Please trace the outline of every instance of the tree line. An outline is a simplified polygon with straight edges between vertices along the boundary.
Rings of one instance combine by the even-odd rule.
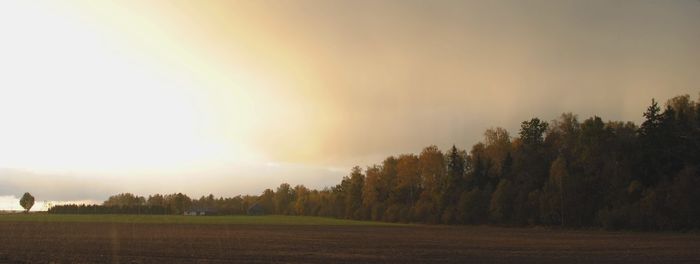
[[[62,214],[183,214],[185,211],[194,209],[209,210],[218,214],[231,215],[246,214],[247,208],[256,203],[258,196],[238,196],[231,198],[216,198],[212,195],[204,196],[198,199],[193,199],[186,195],[181,193],[170,194],[166,195],[157,194],[146,197],[136,195],[129,193],[121,193],[110,197],[100,205],[81,205],[73,204],[53,206],[47,210],[49,213]]]
[[[355,166],[337,185],[319,190],[309,189],[302,185],[281,184],[276,190],[266,189],[258,196],[238,196],[231,198],[216,198],[211,195],[192,200],[184,194],[154,195],[147,198],[126,194],[110,197],[103,206],[129,207],[158,206],[165,209],[164,213],[180,214],[188,208],[199,206],[217,209],[220,214],[244,214],[249,206],[257,203],[268,213],[277,214],[322,216],[364,220],[445,224],[549,225],[573,227],[592,227],[667,230],[700,228],[700,104],[691,100],[688,94],[669,99],[663,108],[654,100],[643,114],[644,122],[638,126],[631,122],[605,121],[596,116],[580,121],[573,113],[565,113],[549,123],[536,118],[522,122],[517,137],[512,137],[503,127],[485,130],[483,141],[466,150],[453,146],[444,152],[435,146],[428,146],[418,154],[404,154],[388,157],[380,163],[363,168]],[[49,212],[64,212],[64,207],[54,207]]]

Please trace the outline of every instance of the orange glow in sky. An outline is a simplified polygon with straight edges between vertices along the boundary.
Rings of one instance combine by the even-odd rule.
[[[583,117],[598,115],[606,119],[638,121],[651,98],[663,99],[680,94],[697,95],[700,81],[700,3],[693,1],[509,1],[476,3],[467,1],[140,1],[98,2],[2,1],[0,9],[0,195],[16,195],[32,190],[38,200],[72,199],[77,200],[101,199],[114,192],[187,192],[193,195],[255,193],[283,182],[319,187],[336,182],[352,165],[367,165],[393,153],[418,152],[427,145],[468,147],[477,142],[487,127],[502,126],[516,134],[518,122],[536,116],[549,120],[569,110]],[[70,195],[62,194],[85,182],[100,185],[94,192],[72,191]]]

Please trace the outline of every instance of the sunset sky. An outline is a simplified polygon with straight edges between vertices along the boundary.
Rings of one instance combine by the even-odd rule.
[[[257,1],[0,1],[0,205],[29,190],[39,200],[102,200],[113,193],[130,192],[139,194],[183,192],[195,197],[210,193],[218,195],[256,194],[285,182],[319,188],[336,183],[354,165],[367,166],[389,155],[419,151],[432,143],[443,149],[455,144],[466,149],[481,140],[484,129],[500,126],[516,135],[520,121],[534,117],[551,120],[563,112],[574,112],[582,119],[596,114],[605,119],[639,122],[652,97],[663,101],[675,95],[689,94],[696,100],[700,91],[700,1]]]

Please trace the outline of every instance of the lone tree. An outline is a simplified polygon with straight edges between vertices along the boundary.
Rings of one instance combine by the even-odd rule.
[[[20,204],[26,211],[24,212],[28,212],[34,204],[35,200],[35,199],[30,193],[26,192],[22,197],[20,200]]]

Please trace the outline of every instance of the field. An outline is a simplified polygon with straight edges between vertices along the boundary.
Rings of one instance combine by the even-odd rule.
[[[359,225],[386,226],[397,226],[397,224],[378,222],[362,221],[316,217],[280,216],[276,215],[262,216],[249,216],[245,215],[227,216],[192,216],[170,215],[64,215],[42,214],[9,214],[7,215],[0,215],[0,223],[7,222],[72,222],[95,223],[115,223],[138,224],[225,224],[248,225],[330,225],[353,226]]]
[[[509,262],[526,263],[696,263],[700,262],[700,234],[581,231],[534,228],[508,228],[477,226],[447,226],[401,225],[310,217],[264,216],[255,217],[245,216],[190,217],[180,216],[52,215],[32,214],[28,215],[0,215],[0,263],[232,263],[425,263],[434,262],[457,263]]]

